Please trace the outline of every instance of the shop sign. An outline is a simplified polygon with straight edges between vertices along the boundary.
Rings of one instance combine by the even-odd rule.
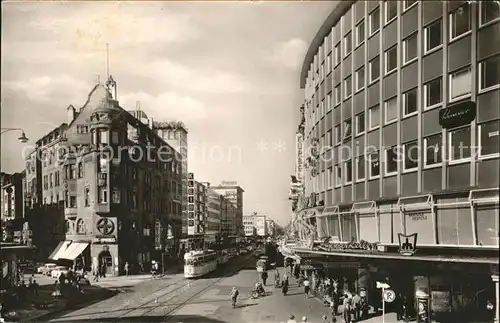
[[[94,239],[93,238],[93,243],[103,244],[106,243],[116,243],[117,241],[116,237],[114,236],[108,236],[100,235],[96,235]]]
[[[430,322],[429,309],[429,299],[427,298],[418,298],[417,301],[417,322],[422,323],[426,323]]]
[[[414,221],[418,221],[427,220],[428,218],[428,214],[423,212],[416,212],[412,213],[406,213],[406,214],[410,220]]]
[[[476,117],[476,103],[471,101],[466,101],[444,108],[439,111],[439,124],[445,129],[449,129],[457,127],[466,125],[472,122]]]
[[[402,233],[398,233],[399,245],[399,250],[402,255],[406,256],[410,256],[414,254],[416,250],[417,237],[418,233],[415,233],[411,235],[403,235]]]
[[[326,243],[322,244],[322,248],[323,247],[329,251],[339,250],[343,250],[347,251],[352,250],[360,250],[371,251],[379,249],[377,248],[378,244],[376,243],[372,243],[362,240],[360,242],[352,241],[347,243],[343,242]]]
[[[343,269],[356,269],[360,267],[360,263],[358,262],[324,262],[322,263],[325,268],[332,269],[342,268]]]

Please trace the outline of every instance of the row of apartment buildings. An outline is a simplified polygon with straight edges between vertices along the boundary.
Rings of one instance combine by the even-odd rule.
[[[180,122],[157,122],[147,116],[138,105],[134,111],[127,111],[118,104],[116,83],[111,76],[106,84],[97,84],[92,90],[83,106],[79,110],[71,105],[67,108],[67,121],[38,140],[35,147],[26,159],[25,171],[9,177],[11,183],[2,186],[2,219],[25,219],[29,225],[32,243],[36,246],[39,259],[65,260],[74,261],[88,269],[105,267],[106,274],[115,275],[120,273],[124,263],[147,263],[167,253],[173,257],[180,257],[186,239],[202,233],[210,236],[243,234],[242,216],[243,202],[243,190],[238,186],[220,185],[210,189],[194,180],[194,176],[187,171],[187,128]],[[188,198],[195,189],[201,193],[195,206]],[[190,220],[195,207],[201,214],[197,223]],[[5,232],[3,241],[10,240],[9,233]],[[237,192],[234,197],[225,191]],[[16,227],[10,231],[17,232],[22,228]],[[7,203],[14,196],[15,203]]]
[[[404,295],[412,312],[420,322],[498,322],[500,302],[498,274],[499,230],[500,108],[500,6],[498,1],[413,1],[340,1],[322,24],[307,51],[300,75],[300,87],[304,94],[297,134],[296,174],[292,178],[290,193],[293,212],[291,235],[302,242],[292,250],[295,256],[334,277],[345,279],[347,290],[364,291],[371,304],[380,302],[380,293],[375,286],[377,281],[388,283],[396,293]]]
[[[275,235],[275,229],[276,229],[274,220],[270,219],[265,215],[255,212],[252,214],[243,216],[243,221],[244,231],[245,237],[270,237]]]

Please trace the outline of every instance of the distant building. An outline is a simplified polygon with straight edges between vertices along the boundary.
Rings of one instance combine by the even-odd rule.
[[[220,185],[216,186],[211,186],[212,190],[221,195],[231,203],[234,207],[234,220],[231,224],[231,226],[235,226],[229,230],[236,235],[240,236],[244,235],[243,218],[243,196],[244,190],[234,181],[223,181]],[[226,226],[229,225],[229,218],[226,222]]]
[[[254,216],[252,215],[245,215],[243,216],[243,220],[244,230],[245,236],[250,237],[256,235]]]
[[[209,182],[204,182],[203,184],[206,188],[206,221],[205,242],[215,242],[217,237],[221,232],[221,222],[223,197],[219,194],[212,190]]]
[[[268,219],[266,219],[266,236],[274,236],[275,232],[275,224],[274,220]]]
[[[262,236],[260,237],[266,236],[267,232],[266,225],[266,217],[265,215],[261,215],[255,214],[254,217],[255,229],[257,237],[258,236]]]

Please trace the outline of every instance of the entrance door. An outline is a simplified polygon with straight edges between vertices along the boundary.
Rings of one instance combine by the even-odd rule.
[[[102,258],[102,260],[105,264],[105,274],[109,275],[114,274],[112,261],[112,257],[108,256],[106,256]]]

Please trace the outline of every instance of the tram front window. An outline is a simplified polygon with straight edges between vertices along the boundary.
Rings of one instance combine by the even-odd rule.
[[[193,259],[187,259],[185,262],[186,265],[190,266],[194,265],[194,263]]]

